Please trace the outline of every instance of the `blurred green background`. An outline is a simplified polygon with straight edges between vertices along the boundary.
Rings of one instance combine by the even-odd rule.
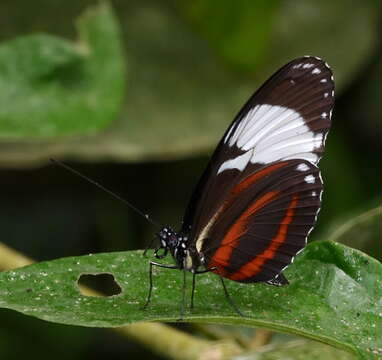
[[[309,54],[324,58],[332,67],[336,82],[336,105],[326,153],[321,165],[325,185],[324,202],[317,227],[310,239],[327,239],[347,220],[382,203],[381,189],[382,115],[380,96],[382,89],[382,36],[381,6],[379,1],[319,1],[216,1],[132,0],[114,1],[97,9],[98,1],[18,0],[1,0],[0,8],[0,198],[2,209],[0,227],[4,243],[37,260],[45,260],[72,255],[142,248],[153,238],[154,229],[122,204],[75,176],[49,164],[50,156],[69,161],[74,167],[118,193],[162,223],[178,227],[189,196],[215,145],[240,107],[257,87],[280,66],[296,57]],[[149,351],[104,330],[76,328],[47,323],[9,311],[0,310],[0,355],[2,359],[19,359],[25,357],[86,359],[119,359],[127,355],[157,358]],[[357,237],[341,239],[382,260],[377,234],[362,241]],[[55,36],[29,39],[16,38],[37,33]],[[90,7],[94,8],[86,21],[82,14]],[[75,20],[82,19],[76,29]]]

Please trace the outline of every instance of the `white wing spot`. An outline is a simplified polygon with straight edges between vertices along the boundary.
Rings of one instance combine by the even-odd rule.
[[[319,157],[314,151],[323,146],[324,138],[324,134],[313,131],[307,125],[300,113],[289,108],[275,105],[261,104],[254,107],[243,117],[237,121],[235,125],[228,130],[224,140],[229,146],[235,146],[242,151],[241,155],[226,161],[218,168],[218,173],[231,169],[244,170],[248,163],[266,163],[283,160],[300,158],[314,163],[318,163]],[[314,65],[317,65],[311,62],[294,64],[293,68],[312,69],[311,74],[319,74],[323,71]],[[306,171],[310,168],[305,164],[300,164],[295,168],[300,171]],[[316,178],[312,175],[308,175],[304,178],[307,183],[314,183]],[[329,78],[320,79],[320,83],[327,83]],[[325,92],[322,97],[327,98],[330,96],[330,92]],[[328,113],[325,112],[320,115],[324,119],[328,117]],[[317,56],[313,58],[322,61]],[[334,91],[331,91],[331,96],[334,96]],[[326,62],[324,66],[329,67]]]
[[[312,191],[311,195],[312,193],[312,196],[317,196],[317,195],[316,191]]]
[[[331,96],[334,97],[334,90],[332,90]]]
[[[222,164],[218,170],[218,174],[225,170],[232,169],[243,170],[249,162],[266,164],[276,161],[294,159],[302,159],[316,164],[320,157],[313,151],[323,146],[324,137],[322,133],[317,133],[311,130],[305,122],[304,118],[297,112],[289,108],[275,105],[262,104],[252,107],[243,118],[239,120],[238,126],[227,134],[231,136],[225,138],[229,146],[236,146],[244,152],[235,158],[229,159]]]
[[[243,171],[245,167],[246,167],[252,156],[252,151],[247,151],[247,152],[235,158],[225,161],[219,168],[217,172],[217,174],[229,169],[236,169],[240,171]]]
[[[312,67],[315,65],[311,63],[307,63],[302,66],[303,69],[307,69]]]
[[[313,175],[310,174],[310,175],[305,176],[304,180],[306,181],[304,182],[311,184],[315,183],[315,179]]]
[[[304,172],[305,171],[309,170],[309,167],[304,163],[299,164],[296,168],[296,170]]]

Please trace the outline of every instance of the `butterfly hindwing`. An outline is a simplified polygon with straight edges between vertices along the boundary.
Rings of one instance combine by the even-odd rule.
[[[200,241],[200,250],[206,260],[208,268],[216,267],[221,275],[233,280],[244,282],[271,281],[291,262],[294,257],[306,244],[306,239],[314,224],[321,202],[322,182],[318,168],[309,162],[301,160],[288,160],[267,166],[263,171],[263,175],[255,176],[262,172],[253,174],[244,179],[233,188],[219,210],[204,239]]]

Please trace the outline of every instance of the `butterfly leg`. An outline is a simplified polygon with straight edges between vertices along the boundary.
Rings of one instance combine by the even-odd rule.
[[[193,275],[192,284],[191,301],[190,305],[190,309],[193,309],[194,305],[194,300],[195,284],[195,280],[196,276],[195,272],[191,275]]]
[[[183,320],[184,316],[185,306],[185,302],[186,284],[186,271],[187,270],[183,269],[183,279],[182,296],[182,300],[180,312],[180,318],[177,320],[179,321]]]
[[[198,274],[202,274],[210,272],[215,269],[213,268],[208,269],[199,271],[194,271],[192,272],[193,276],[192,286],[191,299],[191,303],[190,308],[193,309],[194,305],[194,297],[196,281],[196,275]]]
[[[222,276],[221,275],[218,268],[214,268],[215,272],[217,269],[217,274],[219,277],[221,281],[224,292],[227,299],[231,306],[236,312],[236,313],[242,317],[246,317],[245,316],[239,309],[236,304],[233,300],[229,294]]]
[[[171,265],[161,264],[156,262],[150,261],[149,274],[149,290],[146,302],[143,307],[143,309],[146,309],[149,304],[151,300],[152,291],[153,285],[153,266],[170,269],[177,269],[179,268],[175,265]]]
[[[222,284],[225,295],[228,301],[237,314],[243,317],[245,317],[245,316],[239,309],[229,294],[225,284],[223,278],[219,272],[219,270],[217,267],[213,267],[208,269],[200,271],[194,271],[193,274],[192,294],[191,297],[191,308],[193,308],[194,299],[195,283],[195,276],[198,274],[203,274],[208,272],[215,271],[219,277]]]

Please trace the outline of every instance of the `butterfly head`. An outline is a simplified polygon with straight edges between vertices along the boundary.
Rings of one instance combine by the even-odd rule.
[[[156,234],[160,244],[155,253],[156,258],[161,259],[163,258],[170,252],[181,269],[183,266],[183,262],[187,255],[187,236],[176,232],[169,227],[164,227]]]

